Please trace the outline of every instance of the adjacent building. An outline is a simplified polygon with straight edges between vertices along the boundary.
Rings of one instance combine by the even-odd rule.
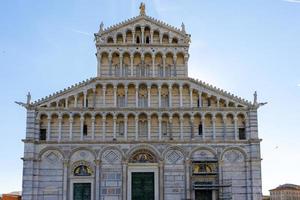
[[[299,185],[289,184],[284,184],[279,186],[274,189],[271,189],[270,192],[270,199],[273,200],[300,200],[300,187]]]
[[[190,36],[186,31],[183,23],[180,29],[146,15],[145,5],[141,3],[139,15],[107,28],[101,23],[99,32],[95,34],[97,64],[97,76],[81,82],[32,103],[29,93],[26,103],[17,103],[27,108],[27,124],[24,155],[23,186],[23,200],[171,200],[193,199],[202,200],[230,199],[241,200],[262,200],[260,140],[258,135],[257,110],[260,105],[255,94],[253,103],[196,79],[188,77],[188,67]]]

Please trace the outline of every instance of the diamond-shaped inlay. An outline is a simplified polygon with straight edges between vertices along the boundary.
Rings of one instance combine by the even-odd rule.
[[[56,162],[58,160],[58,156],[54,153],[52,152],[48,154],[47,158],[49,162]]]
[[[106,160],[110,163],[112,163],[118,159],[118,155],[113,151],[108,152],[105,156],[104,156]]]
[[[168,156],[168,160],[172,163],[176,163],[181,157],[176,151],[172,151]]]

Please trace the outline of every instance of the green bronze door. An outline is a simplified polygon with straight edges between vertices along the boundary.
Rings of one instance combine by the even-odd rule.
[[[132,189],[132,200],[154,200],[154,172],[133,172],[132,175],[132,185],[131,183]]]
[[[73,200],[91,200],[91,183],[74,183],[73,194]]]

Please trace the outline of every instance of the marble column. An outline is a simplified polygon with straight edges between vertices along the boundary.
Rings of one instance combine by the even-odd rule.
[[[166,57],[167,56],[163,55],[163,77],[166,77],[165,67],[166,63]]]
[[[82,105],[83,108],[87,107],[87,91],[84,91],[83,94],[84,99],[83,102],[83,107]]]
[[[102,136],[103,142],[105,140],[106,136],[106,117],[103,113],[102,120]]]
[[[183,140],[184,140],[183,129],[183,121],[184,119],[182,113],[180,116],[180,139]]]
[[[116,140],[116,124],[117,118],[115,115],[113,118],[113,140]]]
[[[223,139],[226,140],[227,138],[227,130],[225,129],[227,129],[226,125],[227,121],[227,117],[225,116],[223,116]]]
[[[158,86],[158,99],[159,109],[161,106],[161,86]]]
[[[120,76],[123,76],[123,56],[121,56],[119,57],[120,69]]]
[[[124,118],[124,137],[126,141],[128,137],[128,132],[127,134],[128,130],[127,132],[128,126],[128,119],[126,115]]]
[[[147,120],[148,128],[148,140],[151,140],[151,116],[148,116]]]
[[[131,65],[130,68],[131,66],[130,72],[131,70],[131,74],[129,75],[133,76],[134,75],[133,72],[134,70],[133,65],[134,57],[132,54],[130,57],[130,61]]]
[[[159,162],[159,199],[162,200],[164,199],[164,162],[165,161],[161,160]]]
[[[216,138],[216,118],[217,117],[213,116],[212,121],[213,135],[213,140],[217,139]]]
[[[235,115],[234,120],[234,128],[235,140],[238,140],[238,119]]]
[[[186,173],[185,177],[186,185],[185,183],[186,187],[186,199],[191,199],[191,189],[190,176],[191,160],[187,159],[186,158],[185,165],[185,173]]]
[[[128,107],[128,88],[126,84],[125,89],[125,107]]]
[[[203,116],[201,117],[202,127],[202,138],[204,141],[206,136],[205,129],[205,116]]]
[[[181,109],[183,106],[183,102],[182,99],[183,101],[182,96],[182,92],[183,88],[181,84],[179,88],[180,101],[180,105]]]
[[[68,99],[69,98],[66,98],[65,101],[65,107],[68,108],[69,106],[68,102],[69,104]]]
[[[140,107],[139,106],[138,97],[138,86],[136,86],[135,89],[135,96],[136,108]]]
[[[74,107],[77,108],[78,104],[77,106],[78,102],[78,98],[77,95],[74,95]]]
[[[162,117],[160,116],[158,117],[159,125],[159,140],[163,139],[162,138]]]
[[[132,43],[135,44],[135,31],[132,31]]]
[[[72,141],[73,135],[72,137],[73,131],[73,117],[71,116],[69,120],[69,140]]]
[[[190,88],[190,107],[193,108],[193,90],[194,89]]]
[[[101,75],[101,54],[99,53],[96,54],[97,58],[97,76],[100,77]]]
[[[84,121],[84,117],[81,117],[80,120],[80,136],[81,142],[83,139],[83,133]]]
[[[62,138],[62,116],[59,116],[58,119],[58,142],[60,142]]]
[[[106,100],[106,86],[103,86],[102,89],[103,103],[103,107],[107,106],[106,105],[105,98]]]
[[[170,135],[169,133],[170,140],[173,140],[173,119],[171,115],[169,118],[169,127]]]
[[[191,126],[191,135],[190,137],[193,141],[194,137],[194,133],[195,135],[194,130],[194,116],[191,116],[191,120],[190,118],[191,122],[190,120]]]
[[[92,107],[95,108],[96,106],[96,88],[94,88],[92,89],[93,95],[93,100]]]
[[[152,58],[152,77],[155,77],[155,56],[153,53]]]
[[[92,116],[91,121],[91,125],[92,139],[93,141],[95,138],[95,118],[96,117]]]
[[[95,160],[96,170],[95,177],[96,175],[95,181],[96,179],[95,188],[95,196],[96,194],[95,200],[100,200],[100,179],[101,161],[97,159],[98,160]]]
[[[49,115],[47,119],[47,141],[50,141],[51,137],[51,116]]]
[[[173,107],[172,106],[172,87],[170,84],[168,90],[169,88],[169,108]]]
[[[151,86],[147,86],[147,90],[148,94],[147,93],[148,97],[148,108],[152,107],[151,106]]]
[[[137,142],[138,138],[138,116],[135,116],[135,139]]]
[[[113,89],[114,97],[113,102],[114,100],[114,107],[117,107],[117,86],[114,86]]]
[[[126,161],[122,161],[122,200],[126,200],[127,198],[127,186],[126,188],[127,184],[127,170],[128,162]]]
[[[198,94],[199,98],[198,96],[199,100],[199,107],[202,107],[202,92],[199,92]]]
[[[142,25],[141,30],[142,36],[141,34],[142,39],[141,43],[144,44],[144,32],[145,26],[144,28]]]
[[[68,172],[69,164],[69,160],[65,159],[64,161],[63,159],[63,200],[67,200],[68,198]]]

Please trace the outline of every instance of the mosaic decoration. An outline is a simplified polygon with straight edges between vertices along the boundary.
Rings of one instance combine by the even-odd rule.
[[[152,153],[147,150],[141,150],[139,151],[134,154],[133,155],[130,160],[131,163],[155,163],[156,161],[155,157],[152,154]]]

